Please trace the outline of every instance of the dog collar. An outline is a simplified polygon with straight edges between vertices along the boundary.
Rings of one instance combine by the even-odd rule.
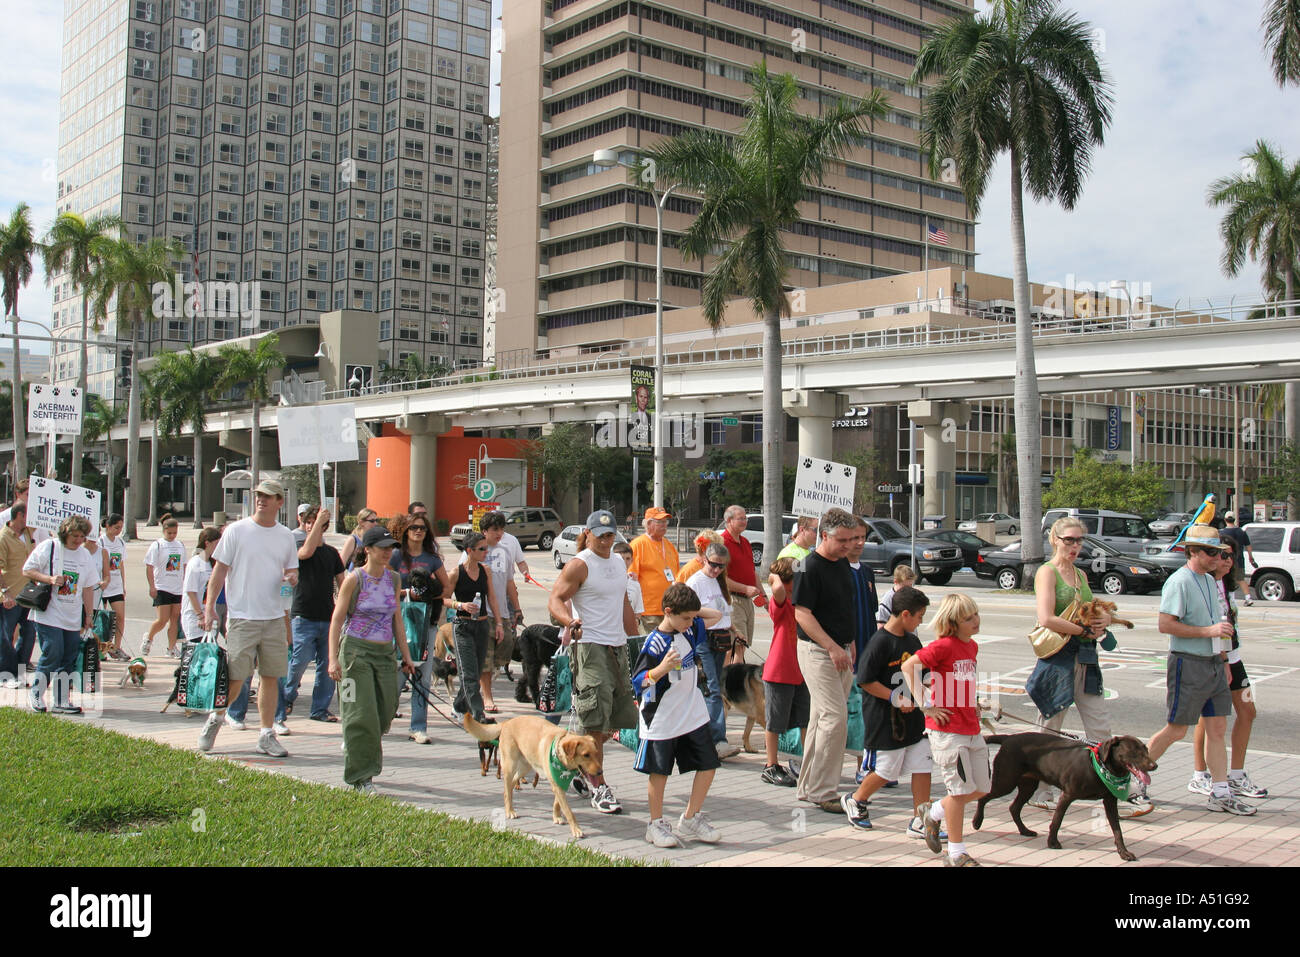
[[[572,781],[577,775],[578,771],[565,768],[557,758],[557,749],[560,735],[553,739],[549,752],[549,775],[552,781],[562,792],[568,789]]]
[[[1129,790],[1131,775],[1127,772],[1121,776],[1113,774],[1104,766],[1099,757],[1099,744],[1089,746],[1092,764],[1095,771],[1099,778],[1110,793],[1119,800],[1128,800]]]

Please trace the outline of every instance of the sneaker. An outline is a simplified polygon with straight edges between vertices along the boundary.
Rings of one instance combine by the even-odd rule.
[[[592,807],[602,813],[609,814],[621,813],[622,809],[608,784],[602,784],[595,788],[590,799]]]
[[[82,708],[70,704],[68,705],[56,705],[51,708],[52,713],[58,714],[75,715],[79,715],[83,713]]]
[[[914,817],[910,823],[906,833],[909,838],[920,839],[925,839],[926,835],[926,831],[923,820],[919,817]],[[940,830],[939,837],[941,841],[948,841],[948,836],[946,831]]]
[[[146,657],[150,655],[152,646],[152,639],[147,637],[142,638],[142,643],[140,653],[140,657]]]
[[[166,652],[166,656],[170,658],[181,658],[181,653],[178,646],[170,646]]]
[[[129,656],[118,648],[110,649],[109,656],[116,661],[125,662],[130,661],[130,656]]]
[[[841,807],[851,825],[860,829],[871,829],[872,825],[870,821],[866,802],[860,803],[854,799],[852,795],[846,793],[841,795],[840,802]]]
[[[245,721],[235,718],[227,712],[225,716],[225,723],[233,729],[235,730],[242,731],[247,730],[247,725]]]
[[[663,817],[649,822],[645,835],[646,842],[661,848],[678,847],[682,844],[674,834],[672,829]]]
[[[800,775],[801,771],[801,759],[792,757],[788,764],[788,768],[790,772],[797,780]]]
[[[275,757],[288,757],[288,752],[279,742],[274,731],[260,732],[257,746],[257,750],[262,753]]]
[[[765,767],[760,776],[761,780],[765,783],[778,786],[793,787],[797,785],[797,779],[787,772],[780,764]]]
[[[278,736],[288,736],[292,734],[290,728],[283,722],[275,722],[273,725],[273,731]]]
[[[1243,599],[1243,604],[1248,607],[1254,605],[1254,599],[1249,595]]]
[[[740,752],[740,748],[725,741],[716,743],[716,751],[717,755],[720,760],[734,756]]]
[[[1216,797],[1211,795],[1206,804],[1208,810],[1227,813],[1242,816],[1250,816],[1257,813],[1257,808],[1247,804],[1231,794],[1227,797]]]
[[[1210,796],[1212,792],[1211,781],[1209,777],[1193,774],[1187,786],[1187,790],[1193,793]]]
[[[585,779],[583,775],[580,773],[573,778],[571,785],[577,795],[584,798],[591,797],[592,789]]]
[[[1136,817],[1151,813],[1154,809],[1154,805],[1147,795],[1145,784],[1138,781],[1132,785],[1127,803],[1128,817]]]
[[[949,867],[977,867],[981,865],[967,853],[962,853],[955,859],[950,855],[945,855],[944,860],[944,866]]]
[[[210,751],[214,743],[222,723],[222,714],[215,711],[209,714],[200,733],[198,740],[198,749],[203,752]]]
[[[431,740],[425,732],[421,731],[415,731],[408,734],[408,739],[420,745],[427,745],[431,743]]]
[[[1046,799],[1033,799],[1026,803],[1030,806],[1046,811],[1050,813],[1055,811],[1057,806],[1057,801],[1054,799],[1050,800]]]
[[[939,822],[932,820],[930,814],[932,803],[928,802],[917,808],[918,816],[922,820],[925,842],[932,853],[938,854],[942,852]]]
[[[353,790],[365,796],[375,796],[379,793],[370,778],[354,786]]]
[[[891,781],[886,781],[883,787],[886,788],[895,788],[899,786],[899,782],[896,780]]]
[[[839,798],[838,797],[822,801],[812,802],[822,810],[831,813],[837,814],[843,811]]]
[[[1268,796],[1268,790],[1253,783],[1247,774],[1243,773],[1242,777],[1238,779],[1229,778],[1230,793],[1235,797],[1263,798]]]
[[[679,838],[698,841],[710,844],[716,844],[720,839],[720,833],[711,823],[705,814],[701,810],[691,819],[686,818],[684,812],[679,818],[672,832]]]

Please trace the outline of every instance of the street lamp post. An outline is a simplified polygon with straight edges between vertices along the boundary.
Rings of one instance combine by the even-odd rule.
[[[662,379],[664,359],[663,324],[663,212],[667,201],[675,187],[671,186],[660,195],[651,184],[648,188],[655,200],[656,218],[656,240],[655,351],[655,385],[656,407],[653,431],[653,453],[654,471],[652,501],[655,506],[663,508],[664,465],[663,448],[663,415],[665,398]],[[606,168],[620,165],[633,169],[640,169],[639,165],[622,161],[615,150],[604,149],[595,151],[592,158],[595,165]]]

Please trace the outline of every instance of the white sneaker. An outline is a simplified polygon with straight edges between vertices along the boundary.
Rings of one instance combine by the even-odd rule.
[[[1230,793],[1235,797],[1262,798],[1268,796],[1268,790],[1255,784],[1251,780],[1244,771],[1240,779],[1229,778]]]
[[[360,794],[367,796],[377,796],[378,792],[371,779],[367,780],[355,785],[353,789]]]
[[[197,746],[200,751],[207,752],[211,750],[220,728],[222,721],[221,713],[213,711],[209,714],[200,733]]]
[[[1194,773],[1188,783],[1187,788],[1189,792],[1203,795],[1210,796],[1212,792],[1211,781],[1209,776],[1202,776]]]
[[[674,834],[672,829],[663,817],[649,822],[645,835],[645,841],[661,848],[678,847],[682,844]]]
[[[1257,813],[1257,808],[1247,804],[1231,794],[1227,797],[1216,797],[1211,795],[1207,801],[1206,806],[1208,810],[1227,813],[1240,816],[1250,816]]]
[[[616,814],[621,812],[622,808],[608,784],[602,784],[593,791],[590,800],[592,807],[604,814]]]
[[[247,730],[247,725],[245,721],[236,719],[227,712],[225,716],[225,723],[233,729],[235,730],[242,731]]]
[[[148,638],[146,634],[142,639],[140,654],[141,657],[146,657],[150,655],[152,646],[152,639]]]
[[[740,748],[725,741],[716,743],[716,752],[720,760],[728,758],[737,754],[740,752]]]
[[[273,730],[276,735],[281,736],[287,736],[292,734],[290,728],[283,722],[275,722],[273,725]]]
[[[288,752],[279,742],[274,731],[265,731],[260,733],[257,745],[257,750],[262,753],[275,757],[288,757]]]
[[[705,843],[714,844],[719,842],[720,832],[713,826],[704,813],[700,810],[693,818],[687,819],[684,813],[680,816],[672,832],[681,839],[697,840]]]

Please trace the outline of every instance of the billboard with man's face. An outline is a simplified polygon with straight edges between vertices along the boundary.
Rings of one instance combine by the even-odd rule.
[[[632,401],[629,418],[628,443],[634,453],[649,454],[653,452],[653,419],[655,411],[655,382],[654,367],[634,366],[630,368]]]

